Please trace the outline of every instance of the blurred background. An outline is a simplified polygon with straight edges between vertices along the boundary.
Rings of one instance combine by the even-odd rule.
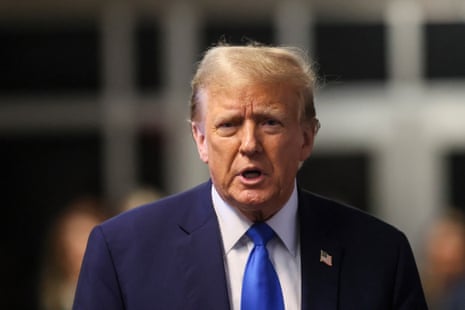
[[[77,271],[64,266],[71,254],[82,255],[83,244],[63,245],[67,230],[82,236],[72,240],[85,240],[91,227],[100,221],[125,209],[130,198],[144,190],[137,204],[185,189],[209,178],[206,168],[198,159],[187,123],[190,80],[203,51],[220,40],[241,44],[251,39],[267,44],[294,45],[306,50],[313,61],[320,80],[316,96],[317,114],[322,124],[313,155],[300,172],[299,179],[305,188],[351,204],[375,215],[402,229],[411,241],[422,273],[432,274],[427,247],[431,235],[448,235],[430,232],[441,215],[465,210],[465,2],[461,0],[273,0],[251,1],[201,0],[64,1],[50,0],[20,1],[0,0],[0,184],[2,209],[0,263],[0,309],[65,309],[68,302],[50,301],[63,290],[64,299],[72,299],[73,283]],[[429,246],[444,256],[462,248],[463,239],[450,246]],[[81,222],[63,221],[78,213]],[[456,229],[458,238],[463,238],[464,230]],[[464,268],[457,267],[454,272],[461,275]]]

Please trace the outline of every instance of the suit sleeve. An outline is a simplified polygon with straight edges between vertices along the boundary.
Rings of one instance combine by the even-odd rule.
[[[77,287],[73,306],[73,310],[100,310],[102,309],[123,310],[124,306],[123,300],[116,272],[112,258],[111,253],[100,226],[96,226],[90,235],[87,246],[81,269]]]
[[[413,254],[407,238],[402,233],[402,238],[399,253],[397,265],[394,293],[394,305],[393,309],[404,310],[409,310],[413,309],[422,310],[427,310],[428,308],[426,304],[425,298],[417,268]]]

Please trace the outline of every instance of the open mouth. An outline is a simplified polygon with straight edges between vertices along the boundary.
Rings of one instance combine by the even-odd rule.
[[[252,179],[260,177],[262,174],[262,172],[258,170],[247,170],[241,173],[242,176],[247,179]]]

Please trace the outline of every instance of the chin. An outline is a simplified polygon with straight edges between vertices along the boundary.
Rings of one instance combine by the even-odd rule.
[[[270,196],[267,195],[259,191],[255,190],[243,190],[238,196],[238,201],[243,204],[248,205],[260,205],[265,203],[270,200]]]

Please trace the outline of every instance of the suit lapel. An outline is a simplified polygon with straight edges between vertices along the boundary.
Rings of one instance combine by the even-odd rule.
[[[218,222],[212,205],[210,191],[210,186],[203,186],[196,199],[190,202],[189,213],[179,224],[180,228],[185,234],[179,241],[177,258],[180,269],[180,275],[185,278],[180,281],[184,283],[185,299],[186,303],[184,309],[229,309],[229,299],[223,257],[223,252],[221,239]]]
[[[342,250],[337,241],[330,237],[329,230],[330,222],[326,214],[322,212],[316,200],[305,194],[299,193],[299,206],[301,255],[302,275],[302,309],[317,309],[334,310],[338,308],[338,299],[339,273],[342,260]],[[326,252],[329,255],[327,259],[331,259],[331,263],[321,261],[322,251]]]

